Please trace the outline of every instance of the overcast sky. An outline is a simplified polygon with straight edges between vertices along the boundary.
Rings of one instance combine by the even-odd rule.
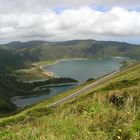
[[[23,41],[39,39],[40,40],[57,41],[61,41],[75,39],[86,39],[109,40],[124,41],[132,43],[140,43],[140,0],[0,0],[0,43],[13,41],[18,40]]]

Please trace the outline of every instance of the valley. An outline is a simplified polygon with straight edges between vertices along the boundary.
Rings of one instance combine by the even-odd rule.
[[[7,139],[10,134],[11,139],[19,139],[25,136],[25,139],[40,139],[40,134],[45,139],[57,138],[62,139],[77,139],[77,134],[79,139],[90,139],[95,136],[99,139],[116,139],[118,135],[123,139],[135,138],[140,136],[138,131],[140,127],[135,125],[136,122],[140,120],[136,118],[139,114],[139,83],[140,79],[139,74],[140,67],[139,62],[140,58],[139,57],[140,46],[136,45],[119,42],[109,42],[90,40],[72,40],[74,41],[58,42],[32,41],[26,42],[14,42],[7,44],[0,45],[1,60],[0,79],[0,118],[0,135],[1,139]],[[21,128],[18,131],[19,135],[15,135],[17,128]],[[37,129],[33,126],[35,120]],[[26,131],[30,132],[30,135],[24,133]],[[62,130],[64,126],[67,131]],[[78,132],[84,133],[84,136]],[[22,128],[23,122],[25,127]],[[107,116],[111,116],[110,120]],[[129,121],[128,117],[130,117],[130,123]],[[128,124],[126,127],[124,123]],[[6,57],[8,59],[2,59]],[[80,122],[84,122],[81,125]],[[38,125],[44,123],[40,126]]]
[[[60,59],[79,58],[91,58],[108,57],[119,56],[124,57],[128,57],[132,59],[139,60],[140,58],[140,54],[139,56],[140,50],[140,46],[138,45],[130,44],[123,42],[104,41],[88,40],[70,40],[72,41],[56,42],[35,41],[22,42],[16,41],[18,42],[13,42],[6,44],[1,44],[0,47],[0,61],[1,59],[0,68],[0,72],[3,73],[13,72],[16,70],[22,69],[29,68],[31,67],[33,63],[44,62],[48,61],[49,62],[56,61]]]
[[[65,91],[75,87],[76,86],[87,81],[87,80],[91,78],[96,79],[117,70],[121,68],[122,65],[121,64],[122,61],[128,60],[128,58],[116,57],[112,57],[112,58],[86,59],[73,59],[61,60],[54,62],[54,63],[42,66],[43,71],[47,71],[47,73],[52,72],[53,72],[54,77],[72,77],[70,78],[75,79],[79,82],[76,84],[72,83],[64,84],[60,84],[56,86],[55,85],[50,88],[50,93],[48,94],[42,94],[35,96],[30,96],[15,98],[13,98],[13,103],[20,107],[25,107],[26,105],[30,105],[39,101],[43,99],[47,99],[53,96],[60,94]]]
[[[0,126],[1,132],[0,131],[1,140],[10,136],[12,140],[13,139],[17,138],[19,139],[23,137],[26,139],[39,139],[41,135],[41,137],[45,139],[51,139],[52,137],[55,139],[78,139],[91,139],[96,136],[97,139],[115,139],[119,136],[123,139],[136,139],[140,137],[139,128],[139,89],[140,79],[139,75],[140,71],[140,64],[136,64],[120,72],[116,73],[110,77],[106,78],[105,79],[89,89],[84,90],[81,95],[73,98],[69,98],[68,101],[57,106],[49,107],[54,104],[56,105],[57,101],[62,100],[68,96],[82,89],[91,84],[92,83],[85,83],[71,90],[69,90],[59,95],[52,97],[22,111],[10,117],[4,118],[0,120]],[[94,82],[96,81],[92,81],[94,85]],[[24,127],[22,126],[24,122]],[[15,135],[18,133],[20,135]]]
[[[0,140],[140,140],[140,0],[86,0],[37,0],[0,0]]]

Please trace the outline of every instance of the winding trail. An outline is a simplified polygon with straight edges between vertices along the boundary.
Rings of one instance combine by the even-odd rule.
[[[64,99],[61,99],[56,102],[55,102],[48,106],[49,107],[54,107],[63,103],[69,100],[70,99],[71,99],[81,94],[82,94],[88,90],[93,88],[100,83],[107,79],[120,72],[122,70],[118,70],[116,71],[111,73],[98,80],[94,82],[79,90],[75,92],[70,95],[67,95],[69,96],[62,98]]]

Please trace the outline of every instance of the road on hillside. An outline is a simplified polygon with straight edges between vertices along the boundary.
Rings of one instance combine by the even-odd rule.
[[[121,71],[119,70],[118,70],[114,72],[105,76],[102,78],[101,78],[98,80],[94,82],[79,90],[75,92],[70,95],[67,96],[62,99],[58,100],[58,101],[53,103],[49,106],[47,107],[54,107],[63,103],[66,101],[68,101],[68,100],[73,98],[81,94],[82,94],[88,90],[92,89],[93,88],[100,83],[107,79],[111,77],[115,74],[119,73]]]

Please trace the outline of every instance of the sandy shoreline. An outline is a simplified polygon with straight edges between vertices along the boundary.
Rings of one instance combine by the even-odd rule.
[[[39,67],[44,73],[45,74],[48,76],[53,77],[54,77],[54,73],[50,71],[49,71],[46,69],[44,70],[45,67],[56,64],[62,61],[76,60],[89,60],[86,58],[70,58],[66,59],[63,59],[57,60],[51,63],[52,64],[47,64],[39,66]]]

